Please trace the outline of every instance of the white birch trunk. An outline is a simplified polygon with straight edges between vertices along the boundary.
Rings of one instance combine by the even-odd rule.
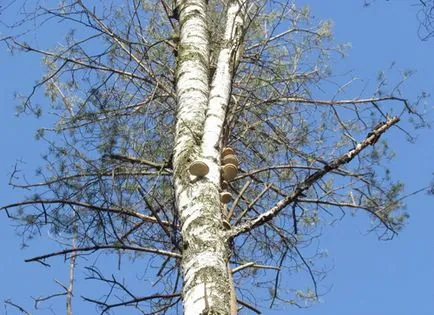
[[[224,41],[218,57],[215,74],[212,81],[209,102],[206,117],[202,147],[203,158],[207,158],[211,161],[215,159],[219,161],[219,145],[223,126],[231,92],[231,86],[233,75],[233,71],[237,65],[237,56],[241,49],[241,43],[243,34],[245,10],[245,1],[236,1],[230,1],[227,13],[227,19],[225,28]],[[220,174],[219,170],[210,170],[210,177],[219,186]]]
[[[193,315],[198,314],[229,314],[231,290],[227,265],[228,261],[228,249],[220,210],[219,187],[220,174],[219,169],[218,147],[213,148],[212,153],[205,144],[204,127],[209,95],[208,79],[209,73],[209,49],[205,0],[187,0],[178,2],[178,7],[180,18],[180,45],[178,50],[177,79],[177,93],[178,109],[173,163],[174,167],[176,201],[182,227],[183,249],[183,256],[182,260],[184,313]],[[204,159],[210,168],[210,174],[200,179],[191,177],[188,171],[189,163],[198,158]],[[219,130],[214,130],[218,139]],[[219,123],[216,129],[222,129]]]

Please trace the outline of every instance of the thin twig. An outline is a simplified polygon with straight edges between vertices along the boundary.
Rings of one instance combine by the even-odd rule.
[[[243,187],[240,192],[237,196],[237,197],[233,203],[227,215],[227,220],[229,221],[233,214],[235,209],[241,198],[252,182],[253,181],[247,181]]]
[[[22,307],[16,304],[9,299],[5,300],[4,299],[4,303],[12,306],[19,310],[20,312],[27,315],[31,315],[31,313],[27,311]]]

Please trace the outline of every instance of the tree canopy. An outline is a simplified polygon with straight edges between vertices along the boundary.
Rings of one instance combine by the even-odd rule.
[[[40,182],[29,183],[16,169],[11,177],[11,185],[26,191],[26,199],[2,207],[9,217],[20,224],[20,231],[28,240],[47,230],[64,249],[28,259],[45,264],[52,256],[64,256],[70,259],[72,273],[82,255],[103,251],[145,262],[153,267],[138,271],[155,280],[155,286],[142,292],[132,292],[128,284],[102,273],[96,264],[86,266],[87,279],[107,284],[107,293],[83,297],[86,301],[95,303],[103,313],[127,306],[145,314],[178,312],[201,281],[205,290],[200,292],[205,314],[229,314],[215,302],[216,291],[237,300],[237,308],[258,312],[259,306],[305,305],[316,301],[321,293],[317,285],[326,271],[314,263],[324,254],[315,248],[315,241],[328,223],[350,212],[364,212],[381,238],[392,238],[403,226],[408,215],[403,209],[403,183],[393,178],[384,163],[394,155],[387,141],[387,133],[392,132],[411,138],[411,133],[399,125],[400,121],[410,119],[417,127],[425,124],[417,106],[422,97],[412,103],[399,90],[410,74],[405,72],[401,82],[388,88],[384,74],[379,75],[377,89],[352,98],[344,98],[348,84],[334,77],[330,61],[345,52],[345,47],[334,43],[330,21],[315,21],[307,7],[299,7],[292,1],[215,1],[189,0],[173,2],[140,0],[91,2],[76,0],[30,4],[18,8],[24,17],[12,26],[17,32],[2,39],[11,50],[37,54],[42,56],[46,72],[30,94],[22,97],[18,111],[33,114],[53,124],[38,129],[36,136],[49,146],[44,164],[38,171]],[[232,293],[210,280],[220,269],[208,268],[189,276],[204,248],[211,252],[220,252],[228,265],[225,285],[234,286]],[[28,41],[28,34],[57,24],[67,31],[62,42],[54,47],[44,47]],[[226,148],[236,157],[236,177],[226,180],[221,157]],[[287,288],[288,280],[297,272],[301,272],[311,281],[308,288]],[[205,163],[210,175],[192,176],[191,166],[196,160]],[[34,94],[44,90],[48,104],[34,103]],[[221,197],[227,192],[233,198],[226,204]],[[321,98],[325,89],[332,98]],[[72,286],[64,291],[71,297]]]

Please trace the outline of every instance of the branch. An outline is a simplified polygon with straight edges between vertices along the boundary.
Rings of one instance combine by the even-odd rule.
[[[319,34],[315,32],[308,29],[294,28],[292,28],[273,36],[272,37],[270,33],[270,37],[258,43],[254,44],[246,49],[246,51],[247,51],[260,47],[265,46],[271,42],[285,36],[294,32],[303,32],[318,36]]]
[[[140,171],[119,171],[114,168],[114,169],[98,173],[99,172],[92,173],[74,174],[56,178],[42,182],[35,183],[31,184],[17,184],[9,180],[9,184],[15,188],[22,188],[26,189],[34,187],[47,186],[63,181],[71,180],[73,179],[87,177],[106,177],[129,176],[166,176],[171,174],[165,171],[160,172]]]
[[[237,299],[237,302],[241,305],[248,308],[254,312],[258,314],[262,314],[261,311],[260,311],[256,308],[250,304],[246,302],[239,299]]]
[[[370,145],[374,145],[383,133],[399,121],[399,117],[393,117],[384,122],[377,125],[367,136],[364,140],[356,145],[356,147],[350,150],[345,154],[330,162],[325,164],[321,170],[315,172],[297,185],[294,191],[288,196],[276,203],[276,205],[267,211],[261,214],[255,218],[239,226],[234,227],[229,233],[229,237],[235,237],[241,234],[249,231],[266,223],[271,220],[283,210],[286,206],[295,201],[300,197],[303,197],[303,193],[309,189],[316,182],[330,172],[336,169],[342,165],[348,163],[363,150]]]
[[[313,170],[317,170],[321,169],[317,167],[305,166],[301,166],[293,165],[287,164],[289,165],[277,165],[269,166],[257,169],[247,171],[241,170],[243,169],[240,170],[241,174],[236,177],[233,181],[236,181],[246,177],[251,177],[251,175],[254,175],[263,172],[272,171],[270,170],[289,169],[296,169]]]
[[[107,303],[95,300],[82,296],[83,299],[88,302],[94,303],[96,304],[104,307],[102,313],[106,313],[109,309],[121,306],[125,306],[133,304],[136,304],[145,301],[155,299],[160,299],[164,298],[167,299],[171,299],[182,296],[179,292],[174,294],[167,294],[165,295],[161,294],[157,294],[144,297],[135,298],[131,300],[114,304],[107,304]]]
[[[25,51],[33,52],[47,56],[57,59],[65,61],[67,63],[71,63],[79,66],[83,69],[89,69],[98,70],[115,73],[122,76],[126,76],[135,79],[141,80],[147,83],[153,84],[154,82],[145,77],[137,75],[134,73],[121,70],[104,66],[105,65],[97,64],[93,59],[92,64],[80,60],[67,57],[47,51],[42,50],[32,47],[25,43],[21,43],[13,39],[9,39],[13,42],[13,44],[19,47]],[[45,81],[38,83],[38,86],[45,82]]]
[[[149,210],[150,210],[165,233],[171,240],[174,246],[176,246],[179,251],[181,251],[181,250],[178,243],[174,237],[173,237],[175,234],[168,230],[167,226],[163,222],[160,218],[157,212],[151,204],[146,196],[147,194],[145,190],[141,185],[142,184],[138,183],[140,186],[138,187],[138,191]]]
[[[4,299],[4,303],[12,306],[22,313],[27,315],[31,315],[31,313],[27,311],[22,307],[16,304],[9,299],[5,300]]]
[[[82,207],[93,210],[112,213],[127,215],[138,218],[144,221],[154,223],[158,223],[158,220],[156,218],[139,213],[130,209],[116,208],[106,208],[97,206],[87,203],[72,200],[62,199],[54,199],[50,200],[31,200],[15,203],[10,204],[0,207],[0,210],[6,210],[10,208],[18,207],[28,205],[32,205],[39,204],[43,205],[48,204],[65,204],[69,205]],[[165,221],[162,221],[165,225],[170,226],[171,224]]]
[[[263,269],[267,269],[280,270],[280,268],[279,267],[262,265],[258,265],[253,262],[250,262],[234,268],[232,270],[232,274],[234,274],[242,270],[250,267],[252,268]]]
[[[104,157],[116,160],[125,161],[125,162],[141,164],[149,166],[155,168],[159,170],[166,169],[170,169],[169,161],[169,163],[162,163],[154,162],[140,158],[117,154],[108,154],[110,155],[105,155]]]
[[[94,20],[101,29],[100,31],[106,34],[109,38],[113,40],[115,44],[119,47],[131,58],[135,61],[137,65],[149,75],[157,84],[157,85],[161,87],[163,91],[174,97],[175,97],[172,91],[165,87],[155,76],[151,68],[145,66],[143,62],[143,58],[139,58],[125,45],[129,42],[123,39],[112,30],[105,24],[103,23],[101,19],[96,16],[91,10],[84,5],[83,1],[77,0],[78,5],[82,7],[85,12],[87,16]]]
[[[51,299],[58,297],[66,296],[68,294],[65,290],[65,292],[51,294],[51,295],[39,297],[38,298],[34,298],[32,297],[34,301],[34,308],[37,309],[39,308],[39,303],[44,302]]]
[[[371,98],[363,99],[337,100],[319,100],[309,99],[301,97],[284,97],[276,99],[268,100],[265,102],[289,102],[304,103],[318,105],[334,105],[332,106],[340,105],[363,104],[368,103],[390,101],[397,101],[402,102],[405,106],[409,113],[415,113],[411,108],[409,103],[407,99],[391,96],[386,96],[384,97]]]
[[[248,204],[246,209],[236,218],[235,224],[236,226],[247,213],[249,210],[253,208],[253,207],[262,197],[272,186],[271,184],[267,184],[262,191],[258,194],[256,198]]]
[[[235,210],[235,209],[243,195],[248,188],[252,182],[253,181],[247,181],[243,187],[235,200],[232,205],[232,206],[227,215],[227,219],[230,220]]]
[[[180,254],[158,249],[154,248],[147,248],[138,246],[134,246],[115,244],[117,245],[99,245],[87,247],[76,248],[68,249],[39,256],[24,260],[27,262],[39,262],[44,259],[52,257],[71,253],[76,252],[86,252],[90,251],[93,252],[102,249],[107,249],[128,250],[144,252],[152,253],[179,259],[183,256]]]

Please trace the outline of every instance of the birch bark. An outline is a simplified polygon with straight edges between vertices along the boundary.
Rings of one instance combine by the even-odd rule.
[[[227,266],[229,257],[227,239],[222,220],[219,190],[220,184],[220,154],[219,141],[229,99],[236,48],[238,47],[235,38],[241,39],[239,32],[239,17],[240,5],[236,2],[231,3],[228,10],[225,40],[219,55],[216,72],[210,92],[209,89],[209,48],[206,9],[206,2],[202,0],[186,0],[177,2],[180,20],[180,46],[178,50],[177,78],[177,94],[178,108],[173,165],[177,206],[182,226],[183,248],[182,268],[184,284],[183,290],[184,314],[231,314],[231,293],[233,285],[230,280],[230,271]],[[204,178],[193,178],[188,171],[189,164],[199,158],[206,162],[210,171]]]
[[[183,290],[184,314],[229,314],[228,302],[230,294],[228,277],[226,265],[227,259],[227,248],[221,224],[220,204],[218,187],[206,177],[201,179],[191,178],[188,169],[189,164],[200,156],[200,148],[202,141],[206,108],[208,104],[209,90],[208,82],[209,70],[209,51],[208,32],[206,24],[206,2],[202,0],[186,0],[176,2],[180,20],[180,36],[176,77],[177,83],[177,96],[178,108],[173,162],[174,168],[174,179],[177,207],[182,227],[183,247],[182,270],[184,282]]]

